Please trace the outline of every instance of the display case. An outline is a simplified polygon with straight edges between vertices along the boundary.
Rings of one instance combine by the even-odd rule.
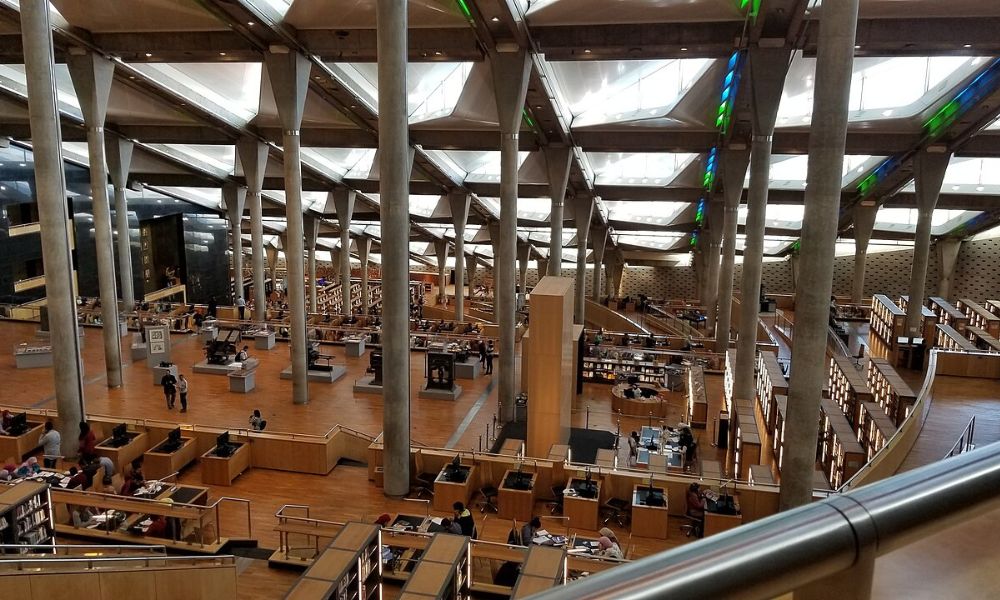
[[[701,366],[693,365],[688,370],[687,400],[686,407],[685,421],[693,427],[704,428],[707,423],[708,405],[707,396],[705,388],[705,381],[704,370]]]
[[[851,358],[836,353],[830,360],[828,374],[828,384],[831,399],[839,406],[853,428],[857,428],[861,409],[861,403],[873,401],[873,397],[868,388],[866,379],[862,371],[858,370]]]
[[[883,448],[895,432],[897,428],[876,402],[864,402],[861,406],[858,426],[856,432],[859,443],[864,447],[868,461],[872,460],[875,454]]]
[[[969,317],[968,324],[983,330],[988,334],[996,338],[1000,337],[1000,317],[975,301],[968,299],[959,299],[956,307]]]
[[[774,352],[768,351],[760,351],[757,356],[756,373],[756,402],[758,425],[762,437],[774,435],[776,404],[775,399],[776,395],[788,395],[788,382]]]
[[[871,358],[868,365],[868,385],[873,395],[873,401],[877,403],[892,421],[898,428],[909,414],[916,400],[916,395],[910,387],[899,375],[888,361],[878,358]]]
[[[854,432],[840,408],[832,399],[822,399],[820,405],[820,460],[832,488],[837,489],[867,462],[867,453],[858,441]]]
[[[55,545],[53,513],[47,482],[25,481],[2,489],[0,496],[0,543],[8,545],[29,545],[42,546]],[[23,553],[38,553],[40,549],[0,549],[0,554]]]

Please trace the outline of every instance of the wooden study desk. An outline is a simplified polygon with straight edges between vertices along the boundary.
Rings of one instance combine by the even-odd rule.
[[[109,437],[96,446],[96,452],[99,456],[103,456],[109,458],[114,463],[117,473],[123,473],[126,466],[130,464],[134,459],[140,457],[149,447],[149,437],[147,433],[143,432],[128,432],[129,439],[127,444],[120,446],[115,446],[113,438]]]
[[[498,489],[498,516],[507,519],[514,519],[524,522],[528,521],[532,518],[535,499],[535,486],[537,479],[537,473],[520,472],[516,470],[507,470]]]
[[[0,460],[12,457],[19,462],[28,454],[39,447],[39,438],[43,432],[43,423],[27,422],[28,428],[26,432],[18,436],[4,435],[0,435]]]
[[[521,451],[524,444],[524,440],[512,438],[508,438],[503,443],[498,454],[510,456],[517,456]]]
[[[181,447],[171,453],[162,452],[163,447],[170,441],[165,441],[144,453],[144,473],[147,479],[161,479],[178,472],[196,459],[196,446],[194,438],[181,437]]]
[[[433,508],[437,511],[452,513],[454,502],[460,502],[467,505],[471,494],[474,477],[475,467],[462,465],[453,468],[450,463],[444,466],[434,482]]]
[[[668,521],[668,510],[666,498],[666,489],[653,486],[654,498],[658,495],[661,505],[656,505],[655,498],[652,504],[648,503],[650,495],[650,487],[646,484],[636,484],[633,489],[632,500],[632,535],[660,539],[667,539],[669,530]]]
[[[230,486],[233,480],[250,467],[250,444],[245,443],[233,442],[229,443],[236,448],[230,456],[220,456],[216,453],[218,445],[201,456],[202,474],[202,482],[211,485]]]
[[[563,495],[564,503],[563,513],[568,519],[570,528],[596,531],[598,527],[599,502],[601,484],[600,480],[592,480],[588,483],[585,479],[571,478]]]
[[[726,508],[735,509],[735,515],[732,510],[723,510],[720,508],[716,508],[716,503],[710,500],[706,503],[706,507],[704,525],[704,535],[706,536],[725,531],[742,525],[743,519],[738,501],[738,497],[734,496],[732,506]]]

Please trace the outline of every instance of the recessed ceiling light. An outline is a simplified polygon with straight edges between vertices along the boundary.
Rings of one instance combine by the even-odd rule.
[[[882,112],[882,114],[883,116],[888,117],[892,115],[893,114],[893,110],[891,109],[889,109]]]
[[[246,23],[248,24],[246,25],[250,26],[254,26],[256,24],[252,21],[250,21]]]
[[[222,56],[226,56],[226,52],[219,52],[219,55]]]
[[[591,51],[588,47],[588,49],[584,49],[584,53],[589,54],[591,53]]]
[[[132,75],[130,76],[129,77],[130,80],[134,80],[136,76]]]
[[[686,47],[682,47],[679,49],[683,52],[689,51],[688,50],[688,48]]]
[[[145,53],[145,55],[148,59],[148,57],[152,57],[152,54],[150,53]]]
[[[983,186],[978,186],[976,189],[976,191],[981,192],[985,190],[985,187]]]
[[[855,44],[854,49],[859,50],[857,49],[861,49],[861,45],[856,45]]]
[[[6,190],[6,186],[0,185],[0,191],[4,191]]]
[[[960,186],[958,185],[954,185],[950,188],[954,191],[958,191],[960,188]]]
[[[967,49],[972,47],[972,45],[970,44],[965,44],[963,47]]]
[[[497,16],[493,16],[491,19],[492,22],[499,22],[500,20],[501,19]]]
[[[19,166],[22,167],[26,167],[26,163],[19,163]]]

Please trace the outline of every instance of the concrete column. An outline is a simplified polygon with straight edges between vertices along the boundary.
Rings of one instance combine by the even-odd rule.
[[[478,259],[474,255],[470,257],[468,265],[468,294],[470,299],[473,298],[475,287],[475,280],[478,264]]]
[[[565,146],[553,146],[549,145],[542,148],[547,170],[551,200],[550,224],[551,236],[549,247],[550,257],[561,257],[562,247],[562,235],[564,219],[564,200],[566,192],[572,157],[572,148]],[[561,276],[561,260],[548,260],[548,275]]]
[[[922,307],[926,304],[925,283],[930,254],[931,228],[933,215],[938,199],[946,170],[951,158],[951,152],[934,153],[923,150],[918,153],[914,160],[914,171],[918,217],[914,240],[914,247],[906,319],[907,336],[921,337]]]
[[[34,157],[35,185],[39,218],[50,330],[53,341],[61,340],[52,347],[57,412],[57,428],[67,439],[63,449],[68,458],[75,458],[76,448],[72,437],[85,412],[79,340],[77,333],[77,316],[73,282],[74,277],[69,238],[69,220],[61,145],[60,117],[57,108],[53,61],[53,47],[48,0],[22,0],[19,8],[28,97],[29,118]]]
[[[857,204],[853,210],[853,225],[855,242],[854,271],[852,286],[851,300],[853,304],[860,304],[864,298],[864,292],[865,274],[868,244],[871,237],[878,209],[876,204],[867,205]]]
[[[263,237],[263,215],[261,194],[268,155],[268,146],[262,142],[253,138],[243,137],[236,144],[237,155],[243,171],[247,188],[246,202],[249,206],[251,239],[251,256],[254,306],[253,317],[255,321],[262,322],[266,319],[265,252]]]
[[[574,197],[572,202],[574,221],[577,234],[577,255],[574,303],[574,324],[585,324],[586,270],[588,236],[595,203],[593,198]]]
[[[272,281],[272,285],[276,287],[277,283],[278,247],[271,245],[265,247],[269,276]],[[286,237],[282,236],[280,238],[282,249],[284,249],[287,242],[284,242],[285,238]]]
[[[369,314],[371,303],[371,296],[369,286],[369,274],[368,270],[371,245],[372,241],[370,237],[363,235],[356,238],[359,258],[361,265],[361,292],[362,312],[365,316]]]
[[[605,296],[609,298],[615,297],[616,293],[613,276],[615,265],[614,252],[605,257],[605,269],[606,273],[605,282]]]
[[[743,192],[745,178],[749,161],[749,152],[744,148],[731,147],[722,150],[719,164],[723,186],[724,202],[722,247],[717,299],[717,312],[715,334],[717,352],[723,352],[729,347],[731,336],[731,317],[733,306],[733,297],[736,242],[738,227],[738,210]]]
[[[465,319],[464,305],[465,287],[465,260],[464,237],[470,207],[471,195],[463,191],[450,192],[448,197],[452,221],[456,232],[455,243],[454,287],[455,291],[455,320],[462,323]]]
[[[302,55],[285,49],[283,54],[273,50],[265,54],[265,62],[280,120],[283,128],[284,174],[288,246],[285,247],[286,265],[288,280],[288,299],[290,318],[293,393],[292,398],[295,404],[308,404],[306,317],[304,289],[304,246],[300,130],[310,71],[310,61]]]
[[[114,69],[114,64],[109,60],[77,48],[72,48],[67,63],[87,130],[93,217],[99,293],[101,301],[102,335],[108,387],[119,387],[122,383],[122,370],[121,341],[114,255],[114,244],[108,195],[108,175],[106,165],[104,126]]]
[[[695,278],[695,300],[699,303],[703,303],[705,299],[704,292],[706,277],[705,270],[706,261],[704,244],[699,240],[698,244],[694,249],[692,253],[692,266],[694,270]]]
[[[383,369],[394,376],[385,380],[383,421],[384,447],[384,491],[387,496],[402,497],[409,492],[410,435],[409,320],[408,274],[409,268],[409,179],[412,163],[408,136],[406,76],[407,52],[407,4],[396,0],[377,0],[377,22],[380,196],[381,210],[383,306]]]
[[[515,325],[517,316],[515,312],[514,277],[515,248],[517,231],[518,165],[518,138],[531,66],[530,56],[522,49],[511,53],[493,53],[490,57],[501,138],[500,232],[499,253],[494,262],[494,276],[496,283],[495,312],[499,325],[499,378],[498,395],[501,423],[513,420],[515,389]]]
[[[530,260],[532,247],[529,241],[520,242],[520,240],[517,245],[518,277],[518,284],[521,294],[527,294],[527,282],[528,264]]]
[[[340,263],[340,271],[343,299],[344,315],[350,314],[350,307],[352,306],[351,289],[350,236],[350,225],[352,220],[356,197],[356,191],[344,188],[338,188],[333,194],[340,231],[340,244],[341,248]]]
[[[246,200],[247,188],[239,186],[232,182],[225,182],[222,187],[223,200],[230,226],[231,248],[233,257],[232,262],[233,272],[234,302],[241,297],[245,297],[243,278],[242,218]]]
[[[612,265],[610,277],[613,295],[617,297],[620,296],[622,288],[622,282],[625,264],[624,256],[617,252]]]
[[[446,264],[448,252],[448,243],[446,239],[439,239],[434,241],[435,252],[436,256],[438,272],[438,303],[443,305],[446,296],[447,276],[447,269]]]
[[[316,258],[317,245],[320,223],[319,219],[311,215],[306,215],[303,220],[304,232],[304,240],[307,256],[306,262],[309,282],[308,289],[308,309],[310,313],[318,313],[317,256]]]
[[[848,114],[859,0],[843,0],[835,3],[826,3],[820,21],[815,88],[809,146],[808,172],[800,258],[800,279],[796,286],[796,323],[785,427],[785,452],[783,460],[779,506],[784,511],[810,502],[815,465],[820,401],[828,369],[826,358],[830,301],[842,186],[842,170],[846,141]]]
[[[718,310],[719,279],[720,265],[720,250],[724,229],[724,215],[725,211],[724,200],[720,198],[714,198],[709,202],[708,215],[709,229],[704,239],[707,241],[706,256],[707,263],[706,270],[705,298],[704,302],[707,307],[706,322],[706,331],[708,335],[714,334]]]
[[[951,292],[951,284],[952,276],[956,267],[962,242],[962,239],[950,238],[938,240],[936,246],[938,250],[940,269],[940,279],[938,287],[938,296],[947,299]]]
[[[548,258],[542,258],[540,257],[536,259],[537,266],[536,271],[539,281],[548,274],[548,268],[549,262]]]
[[[767,48],[751,47],[749,54],[750,90],[753,96],[753,137],[751,150],[750,187],[748,198],[748,214],[745,227],[746,241],[743,257],[739,335],[735,374],[734,398],[752,399],[756,393],[754,372],[757,327],[765,225],[765,212],[767,206],[772,139],[778,107],[791,51],[784,48]]]
[[[591,291],[591,299],[595,302],[600,302],[602,264],[607,242],[607,229],[601,228],[595,230],[591,236],[593,251],[593,271]]]
[[[107,164],[115,195],[115,216],[117,236],[118,262],[118,273],[123,310],[131,311],[135,305],[134,286],[131,253],[131,230],[129,225],[126,189],[134,143],[131,141],[106,132],[105,136]]]

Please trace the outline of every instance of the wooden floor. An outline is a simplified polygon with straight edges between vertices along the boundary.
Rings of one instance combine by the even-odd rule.
[[[153,385],[151,372],[142,362],[125,367],[125,386],[113,390],[106,387],[99,329],[87,329],[83,354],[88,412],[138,418],[172,419],[178,422],[227,427],[243,427],[252,408],[260,408],[273,431],[323,433],[338,423],[372,434],[380,433],[383,405],[379,397],[353,394],[353,381],[361,376],[369,358],[344,359],[342,347],[325,347],[348,366],[348,374],[336,384],[310,383],[310,404],[298,407],[291,402],[291,382],[279,379],[278,373],[288,365],[288,345],[281,343],[269,352],[252,351],[263,361],[257,376],[258,389],[250,394],[230,394],[225,376],[192,374],[190,367],[202,357],[196,336],[172,336],[173,358],[191,381],[190,410],[184,415],[166,409],[159,387]],[[368,481],[365,467],[340,465],[326,477],[255,469],[238,478],[232,487],[212,487],[211,497],[233,496],[251,500],[253,537],[265,548],[277,547],[274,513],[284,504],[311,505],[315,517],[339,521],[355,519],[370,521],[383,512],[421,513],[424,506],[387,498]],[[957,527],[945,542],[932,537],[880,559],[875,597],[954,598],[997,597],[995,575],[986,568],[995,561],[995,548],[986,548],[998,535],[976,535],[999,526],[995,515]],[[475,381],[460,380],[465,392],[457,402],[417,399],[423,368],[423,353],[413,353],[411,363],[411,416],[413,439],[429,445],[478,449],[480,436],[488,437],[498,398],[492,378],[482,377]],[[976,439],[1000,439],[1000,419],[989,405],[991,390],[996,403],[997,383],[964,379],[942,382],[934,388],[935,406],[912,457],[915,467],[918,454],[936,460],[950,447],[971,411],[983,411]],[[0,359],[0,376],[6,384],[2,403],[31,407],[55,408],[51,369],[18,370],[10,353]],[[588,384],[574,403],[573,426],[628,432],[648,422],[644,418],[623,418],[621,424],[611,410],[608,385]],[[267,568],[266,561],[241,559],[238,594],[244,600],[281,597],[299,574]],[[710,420],[707,429],[696,431],[702,457],[724,459],[724,452],[713,448],[714,422],[722,403],[722,376],[706,376]],[[634,538],[625,543],[630,558],[638,558],[690,542],[673,527],[666,542]],[[5,322],[0,323],[0,348],[33,339],[36,325]],[[482,539],[505,542],[510,524],[475,512]],[[979,596],[961,593],[961,582],[955,584],[956,594],[939,582],[959,578],[979,568],[983,573],[968,576],[985,592]],[[197,464],[182,473],[182,482],[200,484],[201,472]],[[949,420],[957,426],[930,426],[947,409],[956,415]],[[682,420],[682,406],[677,402],[665,421],[672,424]],[[907,373],[908,378],[917,390],[922,373]],[[242,527],[235,514],[224,519],[229,527]],[[937,566],[935,578],[925,577],[931,565]],[[619,538],[628,541],[628,532],[620,531]],[[535,511],[547,515],[541,503]],[[548,526],[558,532],[558,520]],[[955,563],[946,570],[940,566]]]

